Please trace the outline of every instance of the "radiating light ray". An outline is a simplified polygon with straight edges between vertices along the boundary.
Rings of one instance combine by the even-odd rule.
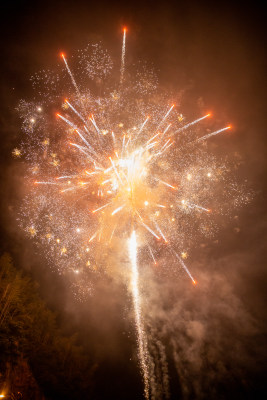
[[[92,213],[95,213],[105,208],[111,204],[111,202],[108,203],[92,211]]]
[[[104,181],[100,184],[102,185],[106,185],[105,184],[112,181],[112,179],[108,179]]]
[[[75,87],[77,93],[79,98],[81,99],[81,95],[77,84],[71,71],[68,64],[64,54],[62,52],[61,56],[65,64],[66,68],[68,72],[74,87]]]
[[[162,139],[165,134],[166,132],[167,134],[167,132],[171,126],[173,124],[170,123],[165,129],[163,132]]]
[[[79,131],[78,129],[74,130],[77,132],[79,136],[86,145],[88,148],[89,149],[94,152],[92,148],[92,147],[84,137]]]
[[[161,152],[158,153],[161,155],[165,152],[168,151],[166,150],[170,148],[168,147],[170,147],[175,143],[173,142],[170,143],[166,146],[164,148]]]
[[[148,245],[149,251],[155,265],[157,264],[156,260],[152,251],[151,247]]]
[[[133,143],[132,142],[132,137],[130,136],[126,144],[125,148],[127,148],[129,144]]]
[[[174,186],[158,178],[154,177],[153,177],[155,180],[165,185],[166,186],[167,186],[175,190],[177,190],[177,187]]]
[[[83,125],[83,127],[87,134],[91,134],[90,133],[86,125]]]
[[[91,242],[95,239],[98,233],[98,229],[92,236],[89,240],[88,242],[90,243]]]
[[[204,136],[196,140],[195,142],[200,142],[209,138],[225,131],[231,128],[232,127],[228,126],[227,127],[220,129]]]
[[[160,240],[160,238],[148,225],[143,222],[143,221],[142,219],[141,223],[151,234],[159,240]]]
[[[171,140],[170,137],[165,143],[162,148],[160,152],[161,153],[162,153]]]
[[[58,180],[65,179],[74,178],[78,176],[76,175],[68,175],[70,176],[64,175],[66,176],[61,176],[55,178]]]
[[[65,103],[73,110],[76,115],[78,115],[78,116],[85,124],[87,123],[85,119],[83,117],[72,105],[67,99],[65,99]]]
[[[70,126],[74,129],[76,130],[77,128],[78,127],[66,118],[61,115],[62,114],[57,113],[56,115],[64,121]]]
[[[205,119],[211,115],[209,114],[208,114],[204,116],[199,118],[200,119],[198,119],[187,124],[175,131],[175,133],[181,132],[189,127],[190,127]]]
[[[112,216],[116,214],[120,211],[126,206],[124,205],[123,205],[119,207],[114,210],[111,214]]]
[[[89,176],[95,175],[100,173],[100,171],[93,171],[91,172],[85,171],[85,174]]]
[[[125,135],[123,135],[122,149],[121,153],[123,154],[125,145]]]
[[[77,188],[77,186],[71,186],[73,187],[69,187],[65,189],[63,189],[59,192],[63,193],[69,191],[76,190]]]
[[[191,208],[196,208],[207,212],[211,212],[211,210],[198,205],[193,203],[187,202],[183,200],[182,199],[182,204]]]
[[[157,223],[154,221],[154,223],[157,229],[161,235],[165,242],[166,244],[168,242],[165,236]]]
[[[171,112],[172,110],[175,106],[174,103],[167,112],[163,118],[158,125],[156,130],[158,130],[158,129],[161,125],[167,118]]]
[[[109,157],[109,159],[111,163],[117,177],[119,181],[123,184],[122,180],[114,163],[111,157]]]
[[[59,184],[55,182],[43,181],[36,181],[33,183],[37,184],[52,185],[57,185]]]
[[[73,142],[69,143],[71,146],[75,147],[81,152],[86,155],[88,159],[89,159],[93,162],[96,162],[94,158],[93,158],[90,153],[89,155],[89,150],[86,146],[86,148],[75,143],[71,143]]]
[[[115,146],[116,144],[116,138],[114,133],[112,130],[112,136]]]
[[[194,285],[195,283],[196,285],[196,282],[189,270],[185,264],[182,258],[173,250],[172,251],[173,253],[179,261],[183,268],[186,272],[192,281]]]
[[[142,132],[144,128],[150,117],[148,115],[147,117],[143,123],[142,124],[138,132],[139,133],[137,133],[135,138]]]
[[[155,138],[161,134],[161,132],[159,132],[156,134],[150,139],[145,143],[148,144]]]
[[[94,119],[93,114],[89,119],[92,123],[96,130],[99,136],[101,136],[101,133]]]
[[[117,224],[116,224],[113,229],[110,237],[109,241],[110,243],[112,239],[117,227]]]
[[[154,147],[158,144],[157,140],[156,142],[151,143],[148,145],[146,145],[145,149],[148,150]]]

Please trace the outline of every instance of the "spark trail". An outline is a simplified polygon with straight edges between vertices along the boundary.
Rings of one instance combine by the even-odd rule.
[[[123,42],[122,46],[121,61],[120,78],[120,84],[122,84],[124,79],[125,64],[125,60],[126,44],[126,34],[127,30],[125,27],[123,30]]]
[[[144,386],[144,393],[147,400],[149,399],[149,374],[148,357],[147,340],[145,332],[142,321],[141,305],[139,289],[139,276],[137,262],[137,240],[135,231],[133,231],[129,240],[129,253],[131,265],[131,288],[133,300],[135,317],[135,321],[138,339],[138,349],[139,357],[141,368],[143,374]]]

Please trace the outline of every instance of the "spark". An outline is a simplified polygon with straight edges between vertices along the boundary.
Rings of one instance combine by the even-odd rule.
[[[16,148],[12,151],[12,155],[16,158],[22,157],[21,156],[21,150],[17,148]]]

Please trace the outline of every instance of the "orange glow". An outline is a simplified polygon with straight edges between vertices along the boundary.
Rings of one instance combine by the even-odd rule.
[[[63,58],[65,58],[65,54],[63,52],[59,55]]]
[[[207,115],[207,117],[211,117],[212,115],[212,113],[210,111]]]
[[[230,125],[226,127],[228,128],[226,129],[232,129],[232,126]]]
[[[127,27],[124,27],[123,30],[124,33],[128,32],[127,31]]]
[[[192,282],[193,282],[193,285],[197,285],[197,283],[194,279]]]

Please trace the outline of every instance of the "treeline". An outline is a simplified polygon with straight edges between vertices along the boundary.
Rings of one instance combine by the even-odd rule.
[[[95,368],[89,360],[82,347],[78,345],[76,337],[64,335],[57,322],[56,314],[49,309],[38,293],[37,284],[23,272],[16,269],[13,264],[9,254],[3,254],[0,259],[0,392],[5,389],[7,397],[12,392],[21,393],[23,399],[34,400],[44,397],[38,395],[33,381],[35,381],[46,399],[87,399],[91,398],[93,376]],[[29,374],[32,374],[32,379],[29,379]]]

